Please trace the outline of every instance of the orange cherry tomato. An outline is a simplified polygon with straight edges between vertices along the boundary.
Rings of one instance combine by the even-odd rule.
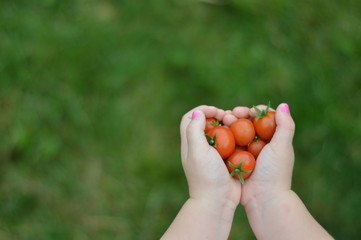
[[[256,162],[254,157],[250,152],[246,151],[239,151],[241,152],[236,152],[231,155],[228,159],[227,165],[226,165],[229,172],[233,178],[239,179],[242,184],[244,183],[244,180],[248,178],[252,173],[252,172],[255,168]]]
[[[255,118],[253,122],[256,133],[256,135],[266,141],[270,141],[272,138],[276,129],[275,112],[273,111],[269,111],[270,107],[270,103],[265,110],[261,110],[255,107],[255,110],[258,112],[254,114]]]
[[[228,158],[234,151],[236,146],[234,137],[232,131],[228,128],[221,126],[217,126],[213,128],[209,130],[209,131],[206,135],[208,142],[208,143],[216,149],[223,159]]]
[[[236,141],[237,145],[242,146],[246,146],[254,139],[255,135],[255,131],[253,123],[249,120],[247,119],[239,119],[234,122],[233,123],[230,128],[232,131]]]
[[[246,146],[242,146],[236,145],[235,152],[246,151],[247,151],[247,147]]]
[[[258,156],[263,148],[266,144],[266,142],[260,139],[257,139],[248,146],[248,151],[257,159]]]
[[[217,119],[213,118],[206,118],[205,134],[206,133],[208,133],[208,131],[217,126],[221,126],[220,122]]]

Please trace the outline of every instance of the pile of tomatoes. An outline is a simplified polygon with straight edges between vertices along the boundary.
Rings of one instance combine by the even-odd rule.
[[[255,113],[253,118],[248,119],[244,118],[235,120],[230,127],[224,126],[217,120],[213,118],[207,118],[206,121],[205,135],[208,141],[208,143],[216,149],[224,161],[231,176],[240,180],[243,185],[245,179],[247,179],[255,168],[257,158],[263,148],[272,138],[276,128],[275,112],[270,110],[269,106],[264,110],[260,110],[256,108],[257,113]]]

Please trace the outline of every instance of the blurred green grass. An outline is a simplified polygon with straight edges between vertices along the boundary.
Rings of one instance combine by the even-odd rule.
[[[202,3],[194,0],[116,1],[83,0],[71,1],[42,0],[36,1],[15,0],[0,2],[0,239],[157,239],[163,234],[187,197],[187,187],[180,161],[178,128],[181,115],[199,104],[214,105],[228,110],[238,105],[250,106],[271,101],[274,106],[282,102],[289,103],[297,128],[294,144],[296,155],[293,186],[315,218],[337,239],[360,239],[361,165],[361,125],[360,121],[361,85],[361,4],[357,1],[327,1],[323,0],[292,2],[281,0],[274,1],[246,0],[223,0],[220,5]],[[243,209],[238,207],[230,239],[255,239],[249,227]]]

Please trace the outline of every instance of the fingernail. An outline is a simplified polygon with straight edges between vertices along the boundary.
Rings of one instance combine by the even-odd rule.
[[[197,111],[194,111],[192,115],[192,119],[196,119],[200,117],[201,115],[201,113]]]
[[[284,104],[281,106],[281,110],[284,114],[285,113],[289,114],[290,112],[290,110],[288,104]]]

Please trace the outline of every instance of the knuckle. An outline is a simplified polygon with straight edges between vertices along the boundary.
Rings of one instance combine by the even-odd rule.
[[[211,107],[207,105],[201,105],[197,107],[192,110],[202,110],[200,111],[206,110],[204,109]]]

